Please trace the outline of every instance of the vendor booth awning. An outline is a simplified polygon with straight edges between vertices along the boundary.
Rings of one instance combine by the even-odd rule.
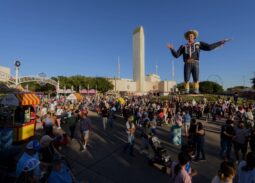
[[[83,89],[79,91],[81,92],[79,93],[84,94],[95,94],[98,92],[94,89],[86,90],[87,89]]]
[[[21,105],[35,105],[40,104],[40,100],[35,94],[29,93],[23,93],[21,94],[16,94],[17,99],[18,98],[20,106]]]
[[[85,89],[83,89],[79,91],[81,94],[87,94],[88,91]]]

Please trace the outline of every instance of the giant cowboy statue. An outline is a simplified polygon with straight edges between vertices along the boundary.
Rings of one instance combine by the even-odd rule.
[[[185,39],[187,40],[187,44],[183,45],[181,45],[177,51],[174,49],[172,44],[168,44],[167,46],[171,51],[172,55],[176,58],[177,58],[182,55],[183,55],[184,67],[184,78],[185,92],[189,94],[189,85],[190,75],[192,74],[193,79],[194,83],[194,91],[195,93],[199,93],[199,58],[200,50],[209,51],[214,49],[222,45],[226,42],[230,40],[229,39],[225,39],[221,41],[212,44],[208,44],[204,42],[198,41],[200,42],[195,42],[195,40],[198,36],[198,31],[194,30],[188,30],[184,35]]]

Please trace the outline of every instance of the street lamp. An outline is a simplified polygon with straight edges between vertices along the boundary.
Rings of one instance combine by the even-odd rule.
[[[15,66],[16,72],[15,83],[16,87],[18,85],[18,81],[19,69],[21,65],[21,62],[17,60],[16,62],[15,60]]]

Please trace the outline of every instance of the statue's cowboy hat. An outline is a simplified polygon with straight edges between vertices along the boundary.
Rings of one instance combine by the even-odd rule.
[[[188,39],[188,37],[191,33],[192,34],[195,36],[196,39],[198,36],[198,31],[196,30],[188,30],[187,33],[186,31],[184,35],[185,39]]]

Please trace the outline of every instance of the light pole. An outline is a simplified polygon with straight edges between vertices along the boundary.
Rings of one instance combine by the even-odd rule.
[[[21,62],[17,60],[18,61],[15,61],[16,77],[15,75],[15,85],[17,86],[19,82],[18,79],[19,75],[19,71],[21,63]]]
[[[56,86],[57,94],[58,95],[60,87],[60,81],[58,79],[57,84],[57,88]]]
[[[115,93],[117,90],[117,84],[116,77],[114,75],[115,88]]]

